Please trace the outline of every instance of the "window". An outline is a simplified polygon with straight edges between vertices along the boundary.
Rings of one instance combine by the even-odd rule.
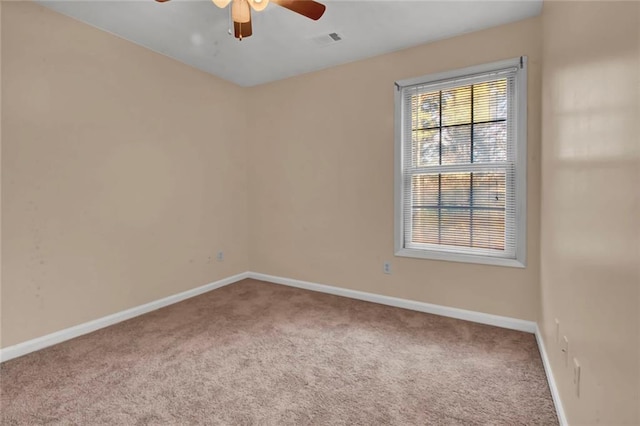
[[[396,255],[413,257],[520,267],[525,267],[526,203],[526,57],[514,59],[396,83],[396,148],[395,243]]]

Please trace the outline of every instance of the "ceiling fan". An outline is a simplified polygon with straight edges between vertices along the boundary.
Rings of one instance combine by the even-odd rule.
[[[302,15],[313,20],[318,20],[325,12],[326,6],[318,2],[311,0],[212,0],[214,4],[220,8],[226,8],[231,2],[231,15],[233,20],[234,32],[234,36],[240,40],[244,38],[252,35],[251,13],[251,9],[257,12],[264,10],[270,2]],[[170,0],[155,0],[158,2],[163,3]]]

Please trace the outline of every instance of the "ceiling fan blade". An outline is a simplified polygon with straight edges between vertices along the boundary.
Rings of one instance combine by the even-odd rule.
[[[242,39],[248,37],[252,35],[252,23],[250,19],[247,23],[244,23],[234,22],[234,34],[235,38]]]
[[[322,4],[312,0],[271,0],[272,2],[277,4],[292,11],[314,20],[320,19],[326,10],[326,6]]]

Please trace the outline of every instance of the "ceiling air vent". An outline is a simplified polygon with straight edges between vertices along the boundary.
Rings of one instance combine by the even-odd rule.
[[[322,46],[327,46],[343,40],[342,36],[335,32],[332,32],[332,33],[315,37],[311,38],[317,45]]]

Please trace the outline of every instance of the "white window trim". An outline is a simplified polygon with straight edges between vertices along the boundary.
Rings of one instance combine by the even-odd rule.
[[[521,57],[440,73],[395,82],[395,143],[394,160],[395,164],[394,203],[394,243],[396,256],[481,264],[523,268],[526,267],[526,249],[527,171],[527,56]],[[481,74],[510,67],[517,67],[515,101],[517,114],[515,134],[517,138],[516,146],[516,175],[515,179],[516,201],[515,228],[517,233],[515,258],[506,258],[483,255],[467,254],[441,250],[418,249],[404,248],[404,242],[403,187],[404,183],[403,174],[402,129],[403,125],[402,106],[402,87],[431,83],[459,78],[463,80],[472,80],[475,74]]]

